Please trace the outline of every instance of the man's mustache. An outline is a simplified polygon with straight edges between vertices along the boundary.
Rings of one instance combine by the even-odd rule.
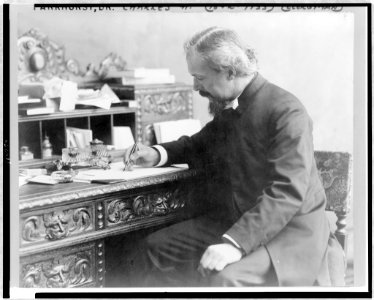
[[[199,94],[203,97],[211,97],[211,95],[207,92],[203,91],[199,91]]]

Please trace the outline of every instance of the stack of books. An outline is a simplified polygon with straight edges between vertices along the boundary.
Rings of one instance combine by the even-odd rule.
[[[54,112],[56,110],[52,107],[47,107],[47,102],[43,99],[44,91],[44,86],[40,83],[23,83],[18,86],[18,103],[19,115],[32,115],[49,114]]]
[[[35,115],[46,114],[50,114],[54,112],[56,110],[52,107],[47,107],[46,104],[45,100],[37,98],[30,98],[27,96],[19,96],[18,99],[18,107],[19,115],[25,115],[30,116]]]
[[[135,69],[130,69],[119,72],[116,74],[109,74],[107,78],[106,77],[106,82],[111,83],[126,85],[136,85],[159,84],[171,84],[175,83],[175,76],[171,74],[169,69],[165,68],[133,68]]]

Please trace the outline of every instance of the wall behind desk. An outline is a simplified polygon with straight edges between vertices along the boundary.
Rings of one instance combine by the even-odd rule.
[[[20,35],[32,28],[38,28],[52,39],[66,47],[66,58],[78,58],[83,68],[90,63],[97,65],[109,52],[114,52],[122,56],[128,63],[129,67],[168,67],[180,82],[192,83],[192,79],[187,70],[182,46],[184,41],[197,31],[215,25],[231,28],[238,31],[256,51],[259,61],[260,72],[269,80],[293,93],[304,103],[314,122],[314,134],[315,148],[319,150],[337,150],[353,152],[353,115],[354,92],[353,77],[354,21],[351,13],[217,13],[169,13],[101,12],[93,13],[74,11],[34,11],[30,6],[18,7],[18,34]],[[194,115],[204,123],[211,119],[207,111],[207,100],[194,93]]]

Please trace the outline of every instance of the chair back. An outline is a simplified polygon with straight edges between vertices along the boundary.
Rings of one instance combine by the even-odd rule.
[[[319,175],[320,178],[324,187],[327,198],[326,210],[334,212],[338,218],[336,223],[337,227],[335,234],[345,251],[346,251],[347,236],[347,214],[349,213],[351,204],[350,193],[352,169],[352,157],[350,153],[344,152],[315,151],[315,158]]]

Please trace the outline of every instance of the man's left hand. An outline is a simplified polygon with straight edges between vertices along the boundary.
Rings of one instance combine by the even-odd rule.
[[[227,265],[239,261],[242,257],[242,252],[234,246],[228,243],[223,243],[221,244],[212,245],[207,248],[202,256],[198,270],[204,276],[211,271],[220,271],[224,269]]]

